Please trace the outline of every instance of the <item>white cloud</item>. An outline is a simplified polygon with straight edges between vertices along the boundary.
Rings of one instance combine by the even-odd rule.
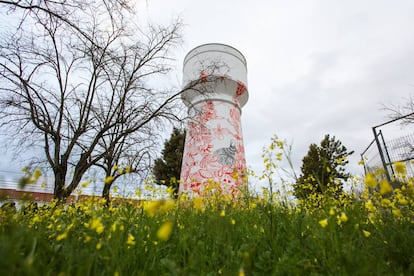
[[[177,51],[177,67],[180,71],[183,57],[192,48],[204,43],[215,42],[228,44],[240,50],[247,57],[250,100],[243,110],[242,119],[247,158],[249,163],[258,166],[262,147],[267,144],[273,132],[294,143],[294,160],[299,169],[301,159],[311,143],[319,143],[326,133],[335,135],[351,150],[355,150],[351,169],[357,173],[363,170],[355,165],[360,153],[373,138],[371,127],[387,120],[387,113],[381,110],[383,104],[397,104],[414,92],[414,1],[373,1],[329,1],[325,0],[303,1],[250,1],[220,0],[202,1],[179,0],[173,1],[154,0],[139,2],[139,18],[150,18],[155,22],[166,24],[179,15],[185,24],[184,35],[185,42]]]

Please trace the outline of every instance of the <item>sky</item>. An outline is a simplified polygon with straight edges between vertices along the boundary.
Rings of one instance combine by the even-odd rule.
[[[242,112],[242,123],[247,163],[249,167],[258,172],[262,169],[261,155],[263,146],[268,145],[273,134],[293,145],[292,161],[298,171],[311,143],[319,144],[325,134],[335,135],[349,150],[355,150],[347,169],[354,174],[363,174],[363,169],[358,163],[361,153],[373,139],[372,127],[387,121],[390,113],[384,110],[384,106],[403,105],[414,92],[414,1],[356,0],[341,1],[337,0],[289,1],[212,0],[208,1],[180,0],[169,1],[161,0],[137,0],[138,18],[143,21],[149,19],[156,24],[168,24],[178,17],[184,24],[182,32],[184,42],[178,46],[174,54],[176,60],[173,85],[180,85],[182,64],[185,55],[196,46],[207,43],[224,43],[236,48],[247,58],[249,100]],[[383,133],[387,138],[400,135],[400,128],[392,128]],[[7,170],[11,165],[6,161],[0,161],[0,170]]]
[[[292,145],[292,160],[296,169],[300,169],[302,159],[306,154],[311,143],[319,144],[326,133],[335,136],[350,150],[356,151],[350,158],[348,170],[356,175],[363,174],[363,168],[358,163],[360,155],[373,139],[372,127],[388,121],[390,113],[384,107],[403,105],[414,93],[414,1],[386,1],[382,0],[346,1],[319,0],[309,1],[249,1],[220,0],[202,1],[180,0],[171,1],[154,0],[139,2],[140,15],[155,22],[165,24],[178,17],[184,22],[183,41],[176,53],[178,79],[181,73],[183,57],[193,48],[204,43],[224,43],[236,48],[247,58],[249,100],[242,112],[242,125],[248,166],[257,171],[262,169],[261,155],[263,146],[268,145],[273,134]],[[383,136],[390,138],[401,136],[401,127],[386,127]]]

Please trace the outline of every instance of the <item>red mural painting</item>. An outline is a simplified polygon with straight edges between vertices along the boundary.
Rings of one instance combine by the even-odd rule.
[[[222,191],[228,193],[234,193],[243,182],[242,177],[236,177],[243,175],[245,168],[245,157],[240,118],[240,112],[237,102],[237,98],[247,90],[244,84],[238,84],[234,99],[234,104],[223,101],[205,101],[194,106],[192,111],[196,113],[193,117],[193,121],[189,125],[187,134],[181,176],[182,185],[179,189],[183,192],[194,193],[199,195],[203,193],[205,185],[210,181],[218,182]]]

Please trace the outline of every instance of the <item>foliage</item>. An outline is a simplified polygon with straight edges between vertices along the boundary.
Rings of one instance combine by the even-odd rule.
[[[177,194],[179,187],[179,182],[182,162],[186,132],[178,129],[174,128],[172,133],[169,139],[165,141],[164,145],[164,149],[162,151],[162,158],[157,158],[154,163],[153,172],[156,182],[159,184],[165,185],[172,188],[174,194]]]
[[[336,136],[325,135],[319,146],[315,144],[310,145],[308,153],[302,160],[301,173],[296,184],[294,186],[294,194],[299,199],[305,199],[314,194],[322,194],[331,191],[334,196],[339,196],[342,192],[342,183],[349,178],[350,174],[345,172],[345,165],[349,162],[347,158],[349,155],[353,154],[353,151],[348,151],[346,147],[341,142],[334,137]]]

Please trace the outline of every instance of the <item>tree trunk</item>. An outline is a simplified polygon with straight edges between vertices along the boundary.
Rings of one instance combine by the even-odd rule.
[[[54,188],[54,193],[53,197],[59,202],[57,203],[65,203],[67,197],[65,191],[65,177],[66,173],[65,173],[63,168],[59,169],[57,169],[55,173]]]
[[[109,183],[105,183],[102,193],[102,197],[105,199],[106,203],[106,205],[109,205],[110,203],[110,189],[112,185],[113,182],[112,181]]]

